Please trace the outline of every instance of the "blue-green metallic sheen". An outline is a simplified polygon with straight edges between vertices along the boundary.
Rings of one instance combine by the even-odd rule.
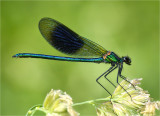
[[[113,52],[111,52],[111,54],[106,56],[105,60],[104,58],[105,62],[110,63],[112,62],[119,63],[121,62],[121,58],[120,58]]]
[[[100,57],[101,58],[79,58],[65,57],[55,56],[47,55],[39,54],[25,53],[20,53],[13,56],[14,57],[18,57],[23,58],[27,57],[26,58],[30,57],[31,58],[40,58],[54,60],[66,61],[79,62],[94,62],[98,63],[103,62],[104,59]]]

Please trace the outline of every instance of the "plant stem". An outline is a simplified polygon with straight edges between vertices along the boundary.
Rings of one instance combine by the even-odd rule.
[[[101,98],[99,99],[91,100],[78,103],[75,103],[71,106],[74,106],[86,104],[95,104],[96,102],[103,101],[110,101],[110,98]]]
[[[31,108],[29,110],[26,115],[27,116],[33,116],[34,114],[37,110],[42,111],[44,112],[43,107],[42,105],[36,105]]]

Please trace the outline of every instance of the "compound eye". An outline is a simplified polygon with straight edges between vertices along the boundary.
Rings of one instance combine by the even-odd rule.
[[[131,59],[128,57],[124,57],[124,62],[129,65],[131,65]]]
[[[127,56],[126,61],[129,62],[129,58]]]

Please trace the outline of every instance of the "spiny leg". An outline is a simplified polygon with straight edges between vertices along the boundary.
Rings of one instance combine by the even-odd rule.
[[[111,69],[115,66],[113,66],[111,67],[101,75],[96,79],[96,82],[109,93],[112,99],[112,95],[102,84],[98,81],[100,78],[111,70],[113,70]]]
[[[126,88],[125,90],[124,88],[118,81],[118,75],[117,78],[117,84],[122,87],[129,96],[130,96],[131,100],[132,101],[133,101],[131,95],[127,92]]]
[[[135,86],[129,81],[128,82],[127,78],[122,75],[120,75],[120,77],[132,85],[135,90],[136,90]]]
[[[108,70],[107,74],[105,74],[104,78],[105,76],[105,80],[106,78],[116,89],[116,87],[107,77],[107,75],[117,68],[117,65],[109,71]]]
[[[124,87],[119,83],[118,79],[120,78],[118,78],[120,74],[121,76],[122,66],[121,68],[119,64],[119,68],[117,76],[117,84],[123,88],[121,89],[124,89],[127,94],[130,96],[131,100],[132,101],[133,101],[131,95],[127,92],[126,88],[125,90]]]

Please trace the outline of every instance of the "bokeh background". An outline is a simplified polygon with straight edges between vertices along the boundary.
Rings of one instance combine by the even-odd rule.
[[[24,115],[31,106],[38,104],[42,104],[47,93],[52,89],[60,89],[67,92],[73,99],[73,102],[80,102],[110,96],[107,92],[96,83],[96,78],[99,76],[111,66],[106,64],[83,63],[67,62],[38,59],[20,59],[12,58],[12,55],[19,53],[36,53],[52,55],[66,56],[52,48],[41,35],[38,28],[38,23],[41,18],[47,17],[53,18],[61,22],[79,34],[101,45],[108,50],[116,52],[120,57],[128,55],[132,58],[132,65],[130,66],[124,64],[123,75],[131,79],[138,78],[143,78],[141,86],[146,90],[148,90],[154,100],[159,100],[159,37],[158,29],[159,25],[159,1],[1,1],[1,78],[1,115]],[[90,105],[84,105],[82,106],[75,106],[75,109],[83,116],[93,116],[97,114],[94,107]],[[114,89],[111,84],[102,78],[100,81],[112,93]],[[109,77],[115,84],[116,80],[117,69]]]

